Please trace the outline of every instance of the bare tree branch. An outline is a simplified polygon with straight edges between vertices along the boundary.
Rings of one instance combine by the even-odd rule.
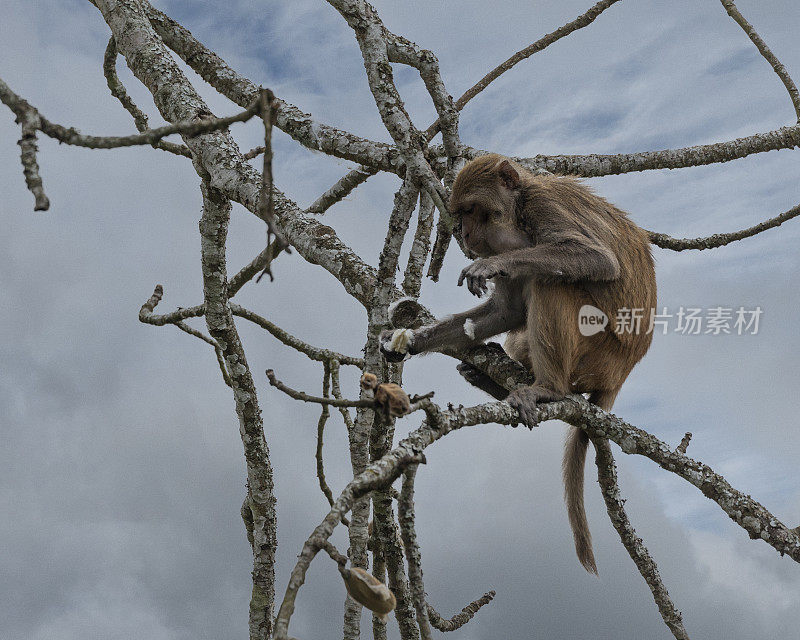
[[[679,444],[676,448],[676,452],[680,453],[685,455],[692,437],[692,433],[687,431]]]
[[[442,632],[449,632],[454,631],[460,628],[470,621],[481,608],[493,600],[496,594],[495,591],[489,591],[480,598],[472,602],[463,608],[461,612],[448,619],[443,618],[430,604],[426,604],[429,619],[433,627]]]
[[[555,42],[577,30],[589,25],[604,11],[619,0],[602,0],[594,5],[585,13],[551,33],[544,36],[527,47],[517,52],[492,70],[462,95],[456,102],[456,107],[459,111],[471,100],[481,92],[492,82],[520,62],[541,51]],[[437,120],[426,132],[431,138],[439,129],[439,124]]]
[[[264,126],[264,150],[261,187],[259,197],[257,215],[267,223],[267,248],[272,247],[272,251],[266,256],[263,270],[257,281],[265,274],[269,274],[270,280],[274,280],[270,267],[272,259],[283,250],[291,252],[287,242],[275,225],[272,163],[273,155],[271,142],[272,130],[277,114],[276,98],[270,89],[259,89],[258,105]],[[273,235],[275,239],[273,243],[272,239]]]
[[[797,121],[800,122],[800,95],[796,86],[785,67],[772,52],[750,23],[744,18],[732,0],[720,0],[723,6],[730,17],[742,28],[764,58],[767,60],[786,88],[788,92],[795,111]]]
[[[422,640],[432,640],[432,635],[426,606],[421,557],[416,536],[414,504],[414,481],[418,465],[411,465],[405,470],[398,508],[398,518],[407,562],[411,597],[413,601],[417,616],[417,622]]]
[[[458,131],[458,111],[451,96],[447,91],[441,76],[438,60],[432,51],[420,49],[416,44],[403,37],[384,30],[389,60],[411,66],[418,70],[439,117],[438,121],[443,137],[443,145],[448,158],[452,160],[460,155],[460,143]],[[426,139],[432,137],[426,134]]]
[[[734,232],[715,234],[711,236],[692,239],[677,239],[662,233],[648,232],[652,243],[662,248],[678,251],[693,249],[701,250],[721,247],[736,241],[754,236],[762,232],[779,226],[783,223],[800,215],[800,204],[777,216],[746,229]]]
[[[263,250],[249,263],[230,279],[228,290],[231,298],[248,282],[259,273],[263,271],[277,256],[279,252],[279,241],[276,239]]]
[[[149,129],[149,123],[146,115],[134,102],[128,94],[116,71],[117,49],[113,34],[109,40],[104,56],[103,69],[108,87],[112,94],[132,116],[137,129],[141,134]],[[192,157],[188,147],[160,139],[154,146],[168,152],[190,158]]]
[[[643,542],[636,534],[624,508],[625,500],[621,498],[616,470],[616,464],[608,441],[602,438],[593,438],[596,454],[596,463],[598,470],[598,479],[609,517],[622,542],[651,591],[656,604],[665,623],[677,640],[690,640],[683,624],[681,614],[675,607],[662,581],[657,566]]]
[[[728,141],[682,148],[622,154],[555,155],[551,156],[540,155],[529,158],[513,158],[530,170],[544,169],[553,173],[586,177],[595,177],[658,169],[675,169],[727,162],[754,154],[783,149],[792,149],[800,145],[800,125],[795,125]],[[487,152],[465,147],[465,155],[471,159]]]
[[[417,227],[410,252],[402,286],[405,294],[413,298],[419,298],[424,265],[430,248],[434,204],[427,192],[420,192]]]
[[[250,606],[250,640],[269,640],[272,636],[273,615],[275,592],[276,517],[273,474],[256,390],[228,302],[225,245],[231,206],[227,198],[204,182],[201,186],[203,197],[203,214],[200,222],[206,323],[211,334],[222,347],[226,365],[230,375],[247,465],[249,505],[253,515],[253,589]]]
[[[0,100],[14,112],[18,118],[23,117],[35,123],[35,128],[64,144],[96,149],[111,149],[132,146],[154,145],[166,136],[178,133],[187,137],[191,137],[224,129],[234,123],[247,121],[260,111],[257,101],[238,114],[222,118],[194,118],[128,136],[98,136],[81,134],[73,127],[68,127],[49,121],[35,108],[11,90],[6,83],[0,80]]]
[[[294,105],[276,98],[278,112],[276,126],[304,146],[327,154],[376,167],[386,171],[398,172],[403,164],[397,150],[390,145],[371,141],[342,130],[320,123]],[[249,105],[257,96],[257,86],[231,68],[216,54],[197,41],[188,30],[143,0],[142,4],[155,30],[166,45],[176,53],[199,75],[220,93],[241,106]]]
[[[482,91],[492,82],[519,62],[544,49],[551,44],[576,30],[589,25],[599,14],[618,0],[603,0],[596,4],[584,14],[550,34],[545,36],[512,56],[485,76],[462,95],[454,104],[456,111],[462,110],[467,103]],[[328,200],[321,200],[328,194],[341,194],[335,202],[345,197],[356,187],[377,171],[362,167],[346,174],[309,208],[310,212],[319,213],[323,212],[311,209],[324,207]],[[440,129],[440,122],[438,118],[425,132],[427,140],[431,140]],[[443,239],[440,244],[444,243]]]
[[[369,85],[385,127],[401,152],[406,165],[406,180],[411,180],[419,187],[428,191],[443,216],[450,218],[445,201],[447,196],[440,182],[428,163],[422,151],[425,140],[413,124],[394,83],[386,39],[386,30],[373,7],[363,0],[327,0],[341,14],[353,31],[360,47]]]
[[[333,205],[347,197],[354,189],[365,181],[377,172],[362,166],[351,171],[325,192],[306,209],[307,213],[322,214]]]
[[[21,150],[21,159],[26,185],[34,196],[35,200],[34,211],[45,211],[49,209],[49,200],[44,191],[37,158],[37,129],[35,117],[18,116],[17,121],[21,123],[21,137],[18,143]]]
[[[176,319],[169,323],[175,326],[188,334],[198,338],[211,345],[214,349],[224,382],[228,387],[233,386],[224,361],[223,353],[217,341],[194,329],[181,320]],[[163,285],[157,284],[152,295],[142,306],[139,313],[139,318],[141,322],[152,324],[158,324],[151,320],[155,317],[154,312],[156,307],[160,302],[163,296]]]
[[[276,378],[274,371],[269,368],[266,373],[270,385],[296,400],[318,404],[325,406],[330,405],[340,407],[346,407],[375,408],[375,403],[373,399],[367,399],[351,400],[335,398],[313,396],[301,391],[298,391],[286,385]]]
[[[321,490],[328,502],[330,506],[333,506],[333,494],[327,482],[324,469],[323,447],[324,445],[324,429],[330,414],[329,406],[323,403],[317,427],[317,444],[315,454],[318,481]],[[335,362],[324,361],[323,386],[323,398],[328,398],[330,393],[331,375],[331,370]],[[345,526],[349,526],[349,520],[342,516],[342,522]]]
[[[231,308],[234,315],[244,318],[263,328],[284,344],[304,354],[313,360],[324,362],[335,360],[342,364],[350,365],[362,368],[364,364],[364,359],[345,355],[332,350],[316,347],[309,344],[290,334],[273,323],[257,314],[235,303],[231,303]]]
[[[28,189],[34,194],[37,211],[49,207],[37,166],[37,131],[66,143],[95,149],[148,144],[191,158],[202,181],[203,213],[201,222],[204,304],[166,314],[154,314],[164,291],[159,285],[140,311],[140,321],[155,325],[171,324],[213,346],[224,380],[232,389],[242,434],[248,477],[248,495],[241,512],[254,557],[249,637],[253,640],[286,640],[297,593],[316,554],[323,549],[347,578],[346,559],[328,538],[350,510],[349,553],[352,568],[367,569],[367,524],[371,499],[374,506],[374,574],[385,574],[397,600],[396,614],[402,640],[431,639],[431,627],[449,632],[467,623],[495,594],[491,591],[446,621],[426,602],[413,505],[414,475],[427,446],[459,428],[492,423],[516,425],[520,417],[506,402],[442,409],[424,395],[411,404],[427,414],[424,423],[393,448],[395,422],[376,410],[376,399],[365,389],[358,401],[342,397],[339,376],[341,364],[356,366],[382,380],[401,384],[402,365],[387,365],[378,349],[378,336],[400,313],[409,318],[402,326],[430,322],[432,315],[412,299],[419,297],[423,267],[428,254],[435,207],[441,210],[428,275],[437,276],[451,237],[452,223],[446,205],[447,193],[464,158],[486,153],[460,144],[457,112],[497,78],[521,61],[594,20],[618,0],[601,0],[584,14],[511,56],[454,102],[445,85],[435,54],[388,30],[366,0],[328,0],[352,28],[362,54],[371,94],[394,145],[375,142],[321,123],[237,73],[178,24],[142,0],[92,0],[113,32],[102,65],[109,89],[134,119],[139,135],[119,137],[88,136],[50,121],[0,80],[0,100],[10,108],[22,130],[21,159]],[[297,400],[321,404],[315,456],[319,483],[331,510],[302,547],[273,626],[276,523],[272,470],[255,388],[234,321],[234,315],[258,324],[282,342],[324,365],[321,398],[291,389],[268,371],[269,383]],[[665,622],[677,639],[689,638],[643,542],[636,536],[624,509],[608,438],[620,445],[625,453],[642,455],[696,486],[751,536],[800,562],[800,537],[749,496],[740,493],[711,468],[686,456],[689,433],[673,451],[658,439],[575,396],[536,408],[539,420],[560,419],[585,431],[596,444],[598,475],[610,518],[653,595]],[[367,338],[362,359],[307,344],[254,312],[229,302],[237,291],[291,244],[305,261],[322,266],[367,310]],[[730,0],[720,0],[728,13],[744,30],[787,87],[799,124],[726,142],[643,153],[604,155],[537,156],[518,160],[529,169],[588,176],[719,163],[757,153],[800,146],[800,96],[789,74]],[[369,265],[340,240],[335,231],[309,214],[324,212],[379,170],[395,173],[404,180],[396,195],[377,269]],[[273,124],[304,146],[360,164],[303,211],[273,184],[271,139]],[[228,282],[225,259],[227,230],[232,200],[242,205],[268,224],[268,246]],[[353,477],[336,500],[324,476],[323,437],[331,406],[337,406],[347,427]],[[479,368],[507,390],[531,382],[531,374],[494,344],[442,351]],[[394,83],[391,62],[409,65],[418,70],[440,119],[426,131],[416,129]],[[719,247],[775,227],[800,214],[799,206],[745,230],[685,240],[650,232],[653,244],[678,251]],[[116,72],[118,51],[151,94],[168,126],[148,130],[147,117],[128,95]],[[215,118],[166,48],[172,49],[212,87],[247,110],[227,118]],[[265,144],[243,155],[225,128],[257,115],[263,119]],[[395,285],[399,257],[418,196],[421,207],[402,287],[410,299],[397,301],[402,294]],[[345,640],[360,638],[361,604],[347,598],[343,633]],[[391,482],[406,473],[398,509],[404,545],[400,543],[392,502]],[[204,315],[210,337],[184,321]],[[246,161],[264,152],[261,174]],[[373,628],[377,640],[386,637],[386,627],[376,619]],[[162,139],[176,133],[183,136],[183,146]],[[441,125],[442,145],[428,146]],[[357,408],[355,421],[347,408]]]

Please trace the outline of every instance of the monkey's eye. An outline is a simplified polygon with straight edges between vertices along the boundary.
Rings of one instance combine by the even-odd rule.
[[[498,210],[494,210],[492,211],[491,211],[489,216],[490,220],[497,222],[498,221],[502,218],[502,211]]]

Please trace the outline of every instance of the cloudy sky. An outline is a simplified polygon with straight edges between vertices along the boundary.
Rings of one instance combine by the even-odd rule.
[[[39,159],[52,210],[34,213],[18,160],[18,129],[6,108],[0,110],[0,297],[0,417],[3,427],[0,475],[0,636],[16,640],[245,638],[251,557],[239,516],[245,472],[233,401],[208,346],[174,329],[141,325],[136,314],[157,283],[165,285],[164,311],[201,302],[198,179],[188,161],[146,148],[102,151],[66,148],[43,138]],[[464,142],[511,155],[651,150],[726,140],[793,123],[793,110],[782,84],[718,2],[640,0],[617,3],[594,23],[515,68],[469,105],[461,116]],[[418,519],[427,591],[436,609],[449,616],[490,588],[498,598],[456,635],[465,639],[499,637],[628,639],[669,638],[643,582],[609,524],[590,468],[586,496],[601,577],[588,576],[575,560],[557,473],[564,426],[553,421],[532,432],[490,425],[454,434],[432,447],[418,476]],[[621,392],[614,412],[675,445],[687,429],[695,434],[689,450],[792,527],[800,523],[798,398],[800,221],[706,254],[656,251],[660,304],[675,313],[680,307],[762,308],[758,335],[659,335]],[[620,476],[631,519],[649,547],[694,639],[794,638],[800,625],[800,569],[762,542],[754,542],[696,489],[643,460],[619,454]],[[321,1],[174,0],[156,3],[240,71],[323,121],[374,139],[388,140],[372,101],[353,34],[334,10]],[[109,31],[95,8],[82,0],[36,3],[6,0],[0,27],[0,77],[53,120],[96,134],[133,133],[131,118],[108,93],[100,66]],[[686,238],[739,229],[784,211],[800,202],[798,152],[779,151],[706,168],[651,172],[590,180],[592,186],[648,228]],[[437,52],[449,90],[458,96],[499,61],[589,8],[589,0],[492,2],[376,2],[388,27]],[[276,475],[279,519],[277,589],[281,595],[302,542],[328,510],[313,473],[316,409],[291,402],[268,387],[261,371],[271,366],[292,386],[317,391],[322,372],[271,338],[243,324],[241,331],[259,390]],[[365,317],[331,276],[294,255],[280,258],[274,283],[249,284],[236,299],[312,343],[356,355],[363,344]],[[343,239],[373,265],[380,250],[397,178],[379,175],[325,215]],[[292,624],[292,634],[304,640],[338,637],[344,591],[332,563],[322,557],[312,567]],[[352,165],[303,149],[277,132],[275,170],[278,186],[304,207]],[[788,0],[741,0],[740,9],[799,80],[798,9]],[[432,356],[407,365],[406,387],[412,392],[435,390],[439,400],[471,404],[485,399],[458,378],[452,359]],[[421,300],[439,315],[474,304],[454,282],[467,259],[452,250],[439,283],[427,283]],[[254,217],[236,206],[231,227],[228,264],[236,270],[261,249],[265,233]],[[350,470],[344,428],[336,416],[325,433],[328,478],[335,491],[347,482]],[[396,80],[416,123],[426,127],[434,116],[418,76],[400,67]],[[149,95],[122,65],[120,72],[137,102],[160,123]],[[218,115],[239,111],[189,74]],[[256,123],[234,129],[243,150],[259,144]],[[414,416],[397,423],[400,436],[419,424]],[[358,393],[352,371],[343,380],[348,396]]]

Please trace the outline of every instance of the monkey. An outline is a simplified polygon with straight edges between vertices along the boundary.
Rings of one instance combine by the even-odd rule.
[[[556,401],[572,393],[588,394],[589,401],[609,411],[625,379],[648,350],[652,339],[651,320],[656,303],[655,269],[648,235],[623,212],[570,176],[536,175],[509,159],[489,153],[467,163],[454,181],[449,206],[468,257],[475,260],[461,271],[458,282],[479,298],[492,290],[485,302],[468,311],[416,329],[389,329],[381,333],[381,350],[388,361],[399,361],[412,355],[452,347],[469,347],[506,332],[505,351],[533,374],[533,384],[508,391],[471,364],[461,363],[457,369],[467,381],[516,409],[524,425],[534,426],[536,403]],[[598,573],[583,503],[584,470],[589,438],[582,430],[571,426],[566,439],[562,467],[564,495],[578,559],[588,572]],[[589,330],[582,324],[587,309],[607,325]]]

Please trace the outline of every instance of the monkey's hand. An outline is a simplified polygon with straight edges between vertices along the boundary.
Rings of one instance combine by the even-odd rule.
[[[461,286],[466,280],[468,289],[472,294],[480,297],[487,292],[487,280],[497,277],[506,277],[510,274],[502,267],[501,261],[495,256],[485,258],[480,258],[462,270],[458,282],[458,286]]]
[[[564,397],[550,390],[540,386],[536,385],[532,386],[520,387],[511,391],[505,401],[519,413],[521,422],[530,429],[538,425],[536,410],[537,403],[541,403],[554,401],[562,399]]]
[[[414,335],[414,331],[410,329],[397,329],[393,330],[389,329],[382,332],[379,340],[380,344],[380,350],[388,362],[398,362],[403,360],[413,354],[412,347]]]

